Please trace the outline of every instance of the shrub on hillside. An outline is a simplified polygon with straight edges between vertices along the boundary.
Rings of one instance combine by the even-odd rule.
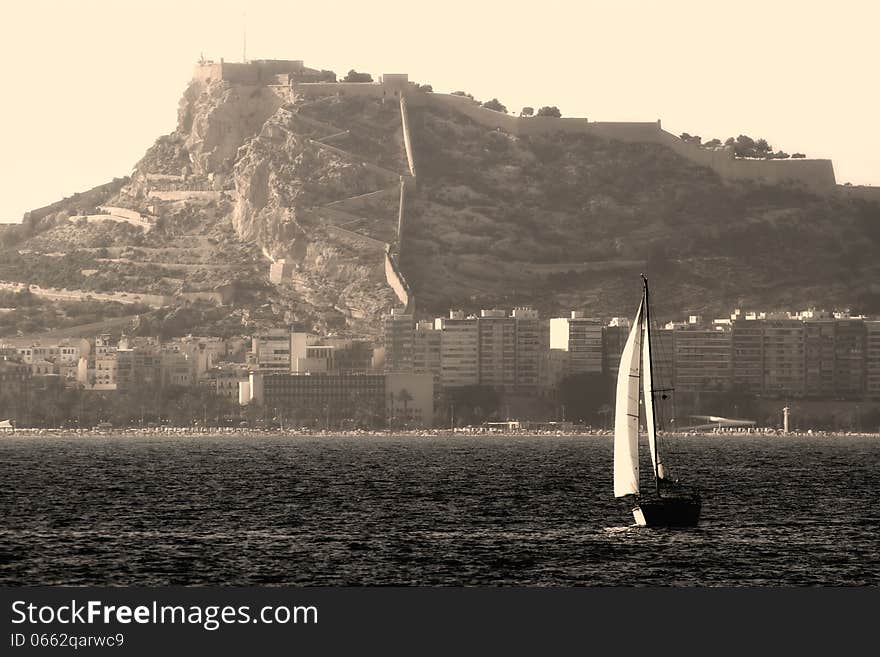
[[[343,80],[343,82],[369,83],[373,82],[372,76],[368,73],[361,73],[351,69],[348,73]]]
[[[488,109],[504,113],[507,113],[507,108],[496,98],[492,98],[492,99],[483,103],[482,106]]]
[[[553,106],[543,106],[538,111],[537,116],[547,116],[559,118],[561,117],[561,112],[557,107]]]

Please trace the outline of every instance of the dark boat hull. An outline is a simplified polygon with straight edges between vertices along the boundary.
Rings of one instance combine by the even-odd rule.
[[[636,522],[639,526],[656,527],[689,527],[698,525],[701,508],[701,499],[694,497],[670,497],[666,498],[645,499],[640,500],[633,509],[633,515]]]

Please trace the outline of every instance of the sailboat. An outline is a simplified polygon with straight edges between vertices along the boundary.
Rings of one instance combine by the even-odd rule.
[[[655,388],[654,380],[648,282],[647,277],[642,275],[644,285],[643,296],[630,332],[622,352],[617,383],[614,440],[614,495],[631,503],[635,523],[640,526],[696,526],[699,520],[701,499],[699,491],[666,477],[657,431],[655,412],[655,399],[659,391]],[[640,387],[642,391],[646,427],[654,480],[653,491],[647,492],[640,491],[639,455]]]

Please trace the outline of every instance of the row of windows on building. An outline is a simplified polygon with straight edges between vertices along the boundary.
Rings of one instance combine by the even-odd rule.
[[[737,319],[707,326],[699,322],[673,324],[653,332],[652,351],[656,376],[681,391],[724,390],[736,387],[753,394],[849,398],[880,397],[880,321],[857,318],[796,319]],[[630,329],[627,322],[616,320],[610,324],[572,312],[572,317],[540,320],[535,312],[518,309],[508,317],[501,311],[483,311],[480,316],[465,317],[457,311],[431,322],[415,322],[412,316],[396,310],[384,320],[386,371],[432,372],[440,386],[487,385],[510,388],[553,388],[567,375],[587,373],[616,375],[620,355]]]

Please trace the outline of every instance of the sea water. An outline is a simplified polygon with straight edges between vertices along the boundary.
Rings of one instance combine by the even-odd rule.
[[[703,489],[703,514],[698,528],[669,530],[634,528],[630,510],[613,499],[611,479],[612,445],[610,436],[258,437],[7,436],[0,437],[0,585],[197,585],[677,585],[880,585],[877,486],[880,479],[880,439],[868,437],[695,436],[668,440],[666,458],[675,475]]]

